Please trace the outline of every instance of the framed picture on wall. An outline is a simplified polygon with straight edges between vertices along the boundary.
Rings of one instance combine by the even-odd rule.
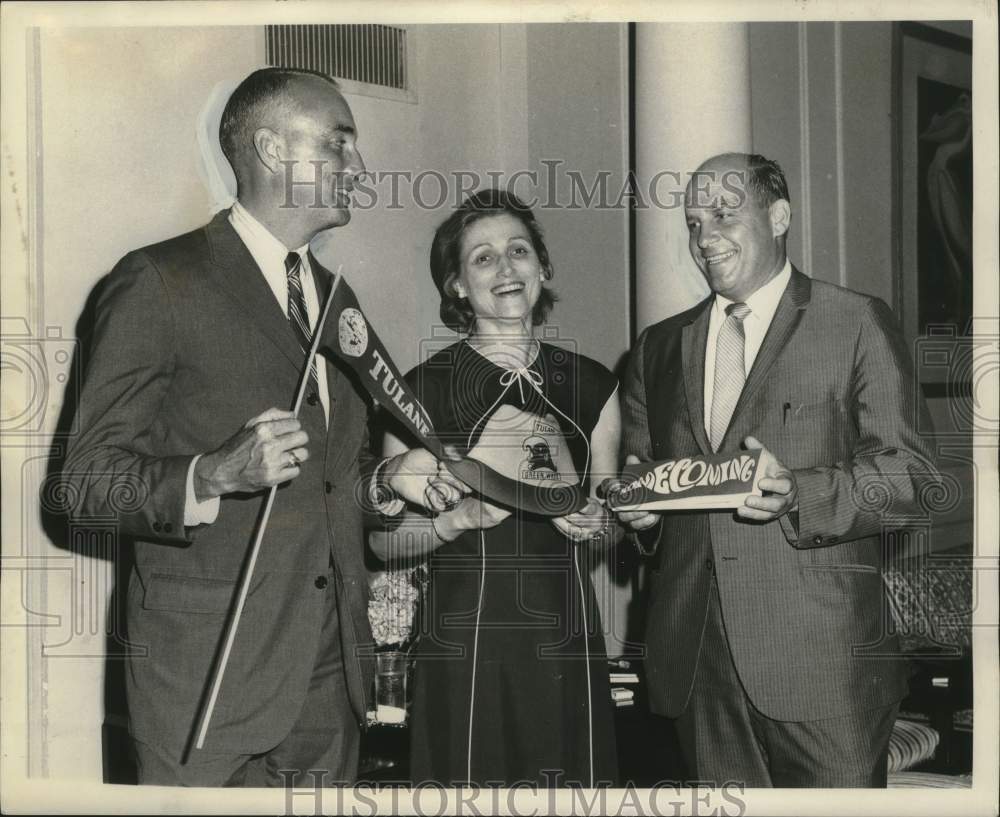
[[[972,253],[973,178],[972,173],[972,40],[948,30],[912,22],[898,22],[895,27],[896,178],[898,235],[896,305],[906,337],[914,349],[921,385],[927,397],[958,397],[968,390],[968,374],[960,359],[971,332],[973,284]],[[971,30],[971,23],[953,24],[950,28]]]

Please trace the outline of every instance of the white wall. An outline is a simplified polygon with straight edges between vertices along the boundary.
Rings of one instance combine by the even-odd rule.
[[[258,65],[261,51],[252,30],[244,28],[194,29],[163,29],[124,28],[43,30],[41,41],[41,114],[44,230],[42,236],[45,292],[61,295],[45,299],[46,319],[71,327],[90,288],[127,250],[194,228],[210,217],[209,199],[198,175],[194,123],[212,87],[219,79],[237,79]]]
[[[347,96],[359,128],[361,149],[370,172],[405,171],[416,177],[427,170],[442,174],[450,181],[455,171],[464,170],[485,176],[488,170],[507,171],[502,162],[498,133],[501,116],[500,30],[498,26],[417,26],[416,86],[419,99],[417,105],[351,95]],[[415,195],[405,182],[400,182],[400,209],[390,209],[381,197],[376,208],[355,214],[348,228],[328,232],[316,245],[317,256],[332,269],[344,262],[344,273],[354,287],[395,360],[404,371],[424,359],[420,341],[431,336],[440,323],[437,294],[429,273],[429,252],[435,226],[446,217],[456,202],[453,185],[445,203],[433,210],[421,207],[418,202],[436,203],[440,188],[430,175]],[[389,184],[378,184],[379,195],[389,195]],[[459,65],[478,65],[475,71],[455,70]]]
[[[575,207],[568,172],[578,173],[590,189],[602,172],[606,174],[612,203],[626,180],[628,145],[626,42],[624,26],[615,24],[533,25],[528,28],[529,145],[530,165],[544,181],[548,175],[544,161],[559,161],[555,195],[548,197],[559,206],[538,210],[555,270],[554,285],[560,297],[550,321],[562,337],[574,340],[581,352],[613,368],[628,348],[629,279],[628,258],[628,211],[623,207],[583,206],[583,196]],[[539,191],[540,197],[553,191]]]
[[[803,26],[792,23],[755,23],[750,25],[754,150],[780,162],[789,182],[793,211],[789,248],[790,259],[809,275],[881,297],[893,303],[891,91],[892,23],[813,23]]]
[[[457,202],[457,172],[476,174],[486,187],[490,172],[501,173],[504,184],[516,171],[537,170],[540,183],[546,179],[540,160],[558,158],[588,178],[600,168],[612,171],[615,190],[624,175],[625,125],[621,110],[624,87],[619,25],[612,25],[416,26],[418,105],[392,102],[348,95],[361,131],[360,145],[369,170],[439,171],[452,183],[446,204],[426,210],[408,192],[402,195],[403,210],[377,209],[357,213],[347,229],[328,232],[318,254],[330,266],[342,262],[391,352],[404,370],[424,359],[418,341],[438,332],[450,336],[440,325],[437,294],[430,277],[428,259],[434,230]],[[550,320],[561,336],[575,339],[581,350],[612,367],[627,348],[628,283],[626,211],[536,209],[556,270],[555,286],[561,299]],[[422,189],[426,204],[437,198],[438,185],[428,177]],[[545,199],[545,191],[519,181],[513,189]],[[388,192],[388,184],[379,184],[379,192]]]

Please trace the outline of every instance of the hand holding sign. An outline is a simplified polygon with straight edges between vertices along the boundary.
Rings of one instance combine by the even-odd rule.
[[[794,474],[788,469],[755,437],[748,436],[743,443],[748,450],[760,451],[759,478],[758,487],[764,492],[763,496],[751,495],[746,497],[742,506],[737,509],[737,514],[744,519],[763,522],[771,521],[797,508],[797,484]]]
[[[558,517],[552,517],[552,524],[572,541],[577,542],[591,541],[600,537],[608,531],[610,519],[608,513],[598,501],[590,499],[585,507],[577,512]]]
[[[616,516],[620,522],[633,530],[637,532],[651,528],[659,522],[661,514],[643,510],[623,511],[616,511]],[[640,459],[634,455],[629,454],[626,458],[626,465],[640,465]]]
[[[758,448],[736,453],[728,452],[709,455],[693,454],[657,462],[639,464],[636,460],[625,465],[622,477],[624,484],[608,494],[607,505],[617,513],[686,510],[716,510],[741,508],[749,495],[760,496],[761,492],[758,482],[763,473],[759,465],[765,450]],[[636,521],[649,527],[648,521],[637,517],[630,523],[634,527]]]
[[[495,527],[511,515],[511,511],[492,504],[476,497],[466,496],[454,507],[436,517],[433,522],[433,528],[438,538],[449,543],[466,531],[485,530]]]

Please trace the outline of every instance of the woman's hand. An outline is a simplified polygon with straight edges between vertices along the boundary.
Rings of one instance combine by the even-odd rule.
[[[457,508],[467,521],[469,526],[467,529],[489,529],[498,525],[511,515],[511,511],[483,500],[471,497],[467,497],[462,500]]]
[[[448,511],[458,506],[461,501],[471,492],[471,488],[452,474],[447,468],[443,461],[437,461],[437,470],[434,476],[430,477],[424,493],[424,506],[436,514]]]
[[[590,499],[585,507],[580,511],[563,516],[553,518],[552,522],[555,527],[574,542],[590,541],[607,532],[612,517],[596,499]]]
[[[398,495],[409,502],[423,507],[435,513],[456,505],[470,489],[450,474],[432,453],[421,447],[407,450],[389,459],[385,466],[384,477],[390,488]]]
[[[640,532],[649,529],[658,523],[661,517],[658,513],[643,511],[620,511],[615,514],[619,521],[625,526],[636,532]]]
[[[511,511],[474,497],[466,496],[452,509],[433,518],[434,529],[438,536],[445,541],[451,541],[464,532],[474,530],[485,530],[495,527],[511,515]]]

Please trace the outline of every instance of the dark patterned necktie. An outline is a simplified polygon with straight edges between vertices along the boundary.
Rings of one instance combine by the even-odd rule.
[[[302,257],[296,252],[290,252],[285,260],[288,290],[288,318],[293,331],[303,351],[303,355],[308,355],[312,339],[312,334],[309,323],[308,313],[301,281]],[[310,386],[314,392],[318,393],[318,376],[314,359],[310,368]]]
[[[717,336],[713,394],[710,418],[710,440],[713,451],[718,450],[727,430],[745,381],[745,337],[743,321],[752,311],[745,303],[733,303],[726,308],[727,316]]]

